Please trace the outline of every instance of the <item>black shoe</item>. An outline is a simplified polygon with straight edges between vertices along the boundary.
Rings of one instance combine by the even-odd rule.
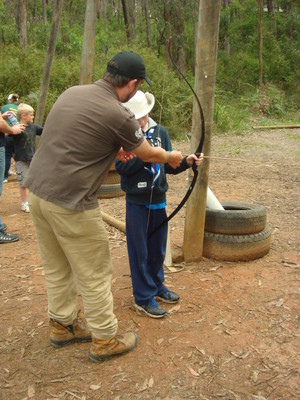
[[[150,317],[155,318],[161,318],[165,316],[166,315],[166,311],[161,308],[154,299],[151,299],[149,302],[144,305],[141,305],[135,304],[135,308],[139,311],[143,313],[144,313]]]
[[[0,230],[0,232],[4,232],[3,233],[7,230],[7,225],[4,223],[2,223]]]
[[[168,290],[155,296],[155,299],[159,300],[166,303],[176,303],[179,301],[180,297],[174,292]]]
[[[19,240],[19,235],[17,234],[8,234],[2,231],[1,229],[0,234],[0,244],[3,243],[8,243],[15,242]]]

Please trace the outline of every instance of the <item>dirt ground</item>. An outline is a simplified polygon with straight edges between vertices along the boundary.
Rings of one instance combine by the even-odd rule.
[[[300,130],[285,130],[255,131],[242,136],[216,137],[212,139],[211,156],[228,157],[228,161],[211,160],[209,186],[219,200],[231,200],[262,204],[267,208],[268,222],[272,230],[272,242],[270,252],[263,258],[248,262],[221,262],[205,258],[199,263],[182,263],[174,269],[166,269],[166,282],[169,288],[179,293],[182,299],[178,305],[167,305],[168,315],[165,319],[156,320],[141,316],[134,311],[125,235],[107,224],[114,267],[112,287],[116,315],[119,321],[119,332],[136,331],[139,337],[138,347],[132,352],[99,364],[88,361],[89,344],[74,344],[61,349],[50,347],[48,333],[47,302],[43,272],[33,225],[30,216],[20,211],[20,203],[16,179],[12,178],[5,184],[1,201],[1,218],[8,226],[8,231],[20,233],[20,241],[0,246],[0,400],[109,399],[113,400],[136,399],[175,400],[179,399],[274,400],[300,399],[299,370],[300,365],[299,294],[300,272],[299,253],[299,140]],[[184,195],[186,187],[186,174],[169,178],[168,210],[172,211]],[[184,209],[170,222],[172,250],[173,255],[181,252],[185,214]],[[125,197],[112,199],[100,199],[99,203],[102,210],[124,222]],[[178,143],[173,146],[187,154],[190,143]]]

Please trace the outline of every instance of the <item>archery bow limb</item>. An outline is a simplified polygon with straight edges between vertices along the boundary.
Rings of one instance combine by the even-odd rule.
[[[169,56],[175,68],[186,83],[189,87],[193,94],[197,102],[198,107],[200,112],[201,120],[201,136],[200,141],[196,150],[194,153],[197,157],[201,154],[203,148],[205,136],[205,122],[203,110],[199,99],[195,91],[187,79],[180,70],[173,59],[170,52],[170,48],[171,38],[170,38],[167,45],[167,61]],[[166,223],[172,219],[181,209],[187,201],[191,194],[194,188],[198,175],[198,169],[195,161],[192,166],[193,174],[193,178],[184,197],[176,208],[171,214],[149,233],[149,238]]]

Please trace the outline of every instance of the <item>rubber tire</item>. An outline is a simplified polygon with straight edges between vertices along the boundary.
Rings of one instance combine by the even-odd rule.
[[[100,188],[97,193],[97,197],[100,198],[111,198],[123,196],[126,194],[124,193],[126,192],[122,191],[121,186],[120,184],[102,184]]]
[[[217,260],[230,261],[245,261],[252,260],[263,257],[265,255],[269,252],[271,243],[271,230],[267,224],[264,230],[258,233],[247,235],[231,235],[217,234],[208,232],[204,232],[203,256]]]
[[[205,229],[206,232],[230,235],[247,235],[261,232],[266,226],[267,217],[266,214],[266,208],[262,205],[239,202],[225,201],[221,203],[225,210],[226,211],[206,208]]]

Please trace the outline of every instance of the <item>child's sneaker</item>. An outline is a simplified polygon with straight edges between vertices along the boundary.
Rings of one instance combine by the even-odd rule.
[[[21,205],[21,210],[24,212],[28,213],[30,212],[28,202],[22,202]]]
[[[166,311],[161,308],[154,299],[151,299],[149,302],[144,305],[141,305],[135,304],[135,307],[137,311],[144,313],[150,317],[155,318],[161,318],[165,316],[166,315]]]
[[[178,302],[180,298],[176,293],[169,290],[166,291],[155,296],[155,300],[156,299],[163,302],[172,304]]]

